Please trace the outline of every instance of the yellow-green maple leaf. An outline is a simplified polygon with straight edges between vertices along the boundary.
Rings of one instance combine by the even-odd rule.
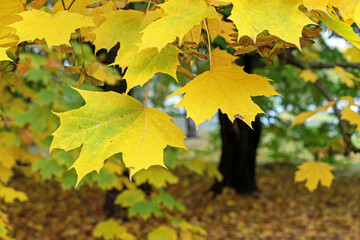
[[[157,48],[151,48],[145,49],[139,52],[134,59],[134,61],[130,64],[126,73],[124,77],[127,81],[127,91],[134,87],[138,85],[142,85],[151,78],[158,72],[169,74],[171,76],[176,80],[176,73],[177,67],[179,63],[177,56],[181,51],[173,45],[169,44],[159,52]]]
[[[245,35],[247,35],[255,40],[257,35],[267,29],[269,33],[278,37],[287,42],[292,43],[299,47],[300,45],[300,39],[303,27],[312,23],[297,7],[303,2],[300,0],[262,0],[254,2],[253,0],[229,0],[233,3],[233,8],[229,19],[233,21],[237,28],[239,33],[238,37]]]
[[[107,219],[109,220],[99,222],[95,227],[93,234],[94,236],[99,238],[102,237],[106,240],[116,239],[123,240],[134,240],[136,239],[132,234],[128,233],[126,227],[122,226],[120,226],[113,218]]]
[[[104,160],[115,154],[122,152],[125,165],[130,169],[131,175],[142,169],[146,169],[153,165],[159,165],[164,166],[163,159],[163,150],[167,145],[178,147],[186,148],[183,141],[185,137],[181,132],[179,128],[170,121],[171,117],[159,110],[152,108],[146,108],[138,101],[130,96],[113,92],[93,92],[76,89],[84,99],[86,103],[83,107],[70,111],[62,113],[56,113],[60,118],[61,123],[59,129],[53,133],[54,137],[50,149],[61,148],[67,151],[78,147],[83,146],[79,157],[72,166],[76,171],[78,175],[78,183],[86,174],[95,170],[99,171],[102,168]]]
[[[203,19],[208,18],[216,18],[217,14],[214,8],[207,6],[203,0],[170,0],[170,1],[157,5],[163,9],[165,13],[165,16],[158,20],[152,23],[143,31],[144,35],[143,34],[140,50],[148,48],[156,47],[160,50],[169,43],[174,42],[177,36],[182,39],[185,34],[191,30],[193,26],[199,24]]]
[[[315,16],[320,19],[323,23],[327,25],[327,27],[335,31],[336,32],[356,47],[360,49],[360,37],[354,32],[352,27],[346,23],[340,20],[338,16],[337,16],[335,12],[328,12],[328,15],[324,12],[320,11],[312,11]]]
[[[207,71],[199,75],[183,87],[173,93],[169,96],[185,94],[182,100],[175,106],[179,107],[182,106],[186,108],[187,116],[193,119],[197,126],[206,120],[210,120],[213,115],[220,109],[224,113],[226,113],[232,122],[238,117],[251,127],[251,122],[255,120],[255,116],[259,113],[263,113],[260,107],[253,102],[251,97],[263,95],[268,97],[272,95],[278,95],[277,93],[269,83],[270,79],[254,74],[245,73],[242,67],[233,64],[229,66],[221,66],[213,65],[210,71]]]
[[[143,20],[145,15],[143,12],[132,10],[125,10],[119,9],[119,10],[104,14],[102,15],[107,18],[104,23],[103,23],[96,29],[93,32],[96,36],[94,43],[96,51],[102,48],[109,50],[118,42],[121,42],[121,48],[132,48],[136,47],[136,43],[140,43],[138,41],[139,38]]]
[[[177,240],[178,238],[175,230],[167,226],[163,225],[161,226],[160,226],[148,234],[148,240],[157,240],[161,239],[172,240]]]
[[[36,39],[45,39],[49,47],[50,46],[65,44],[69,44],[70,36],[76,29],[83,27],[94,26],[93,22],[92,17],[86,17],[76,13],[72,13],[68,11],[60,11],[52,15],[48,13],[38,10],[33,9],[32,11],[23,12],[18,15],[22,17],[22,20],[9,25],[17,30],[17,34],[19,37],[20,41],[32,41]]]
[[[163,187],[165,187],[169,182],[169,184],[173,184],[178,182],[178,178],[170,172],[168,171],[164,168],[160,166],[152,166],[146,170],[142,170],[135,174],[133,178],[135,182],[138,186],[147,182],[152,185],[158,188]]]
[[[96,35],[94,43],[96,50],[103,48],[109,50],[118,42],[120,42],[120,48],[114,63],[124,67],[128,66],[133,60],[138,50],[137,44],[140,43],[142,35],[141,31],[155,19],[156,19],[162,15],[162,11],[149,11],[146,15],[142,12],[133,10],[125,10],[119,9],[119,10],[104,14],[102,16],[106,17],[105,22],[92,32]]]
[[[298,166],[298,169],[295,174],[295,182],[300,182],[306,180],[306,182],[305,186],[311,191],[312,191],[317,188],[319,181],[323,186],[330,187],[332,182],[332,181],[334,177],[331,171],[334,167],[324,162],[317,162],[311,161],[313,162],[305,162]]]

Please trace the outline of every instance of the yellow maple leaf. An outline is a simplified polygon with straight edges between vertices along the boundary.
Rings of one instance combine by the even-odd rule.
[[[8,56],[6,52],[7,52],[8,48],[4,48],[0,46],[0,61],[9,60],[11,60]]]
[[[52,9],[52,11],[57,12],[65,10],[69,9],[68,11],[75,13],[79,13],[83,15],[88,15],[95,9],[93,8],[88,8],[86,7],[94,3],[94,0],[82,0],[80,1],[66,0],[58,1],[57,1]],[[64,3],[64,7],[63,5]],[[65,5],[65,9],[64,8]]]
[[[4,18],[16,13],[19,13],[27,9],[25,8],[26,2],[26,0],[0,0],[0,24],[2,24],[2,21],[6,20],[2,18]]]
[[[162,4],[156,5],[163,9],[165,13],[165,16],[150,24],[143,32],[142,42],[139,51],[148,48],[156,47],[160,50],[169,43],[174,42],[177,36],[182,39],[185,34],[191,30],[194,26],[199,24],[203,19],[217,17],[217,13],[213,7],[208,7],[203,0],[184,0],[180,1],[176,0],[171,0]]]
[[[16,147],[8,147],[5,142],[0,142],[0,150],[1,154],[0,163],[1,165],[8,169],[10,169],[15,165],[17,156],[18,156],[18,152],[19,152]]]
[[[203,26],[199,24],[194,26],[190,29],[190,31],[185,34],[182,40],[182,43],[191,42],[195,42],[193,43],[199,44],[201,40],[202,27]]]
[[[310,82],[315,83],[318,78],[317,74],[316,74],[312,71],[310,69],[306,69],[304,70],[303,70],[299,76],[300,78],[304,79],[305,82]]]
[[[293,126],[303,123],[309,118],[321,111],[326,111],[328,108],[333,106],[336,102],[337,101],[330,101],[329,103],[324,106],[320,107],[315,110],[311,111],[303,112],[297,115],[293,121],[291,125],[291,127],[295,127]]]
[[[13,15],[14,14],[19,13],[25,10],[26,1],[22,0],[0,0],[0,61],[7,60],[11,60],[6,53],[10,47],[14,46],[18,43],[18,38],[15,34],[16,30],[8,26],[8,25],[21,19],[19,18],[21,17]]]
[[[304,26],[312,23],[310,19],[305,16],[297,7],[303,2],[300,0],[267,0],[258,1],[255,5],[253,0],[244,0],[240,1],[236,0],[231,0],[233,8],[229,19],[233,21],[237,28],[239,33],[238,38],[244,35],[247,35],[255,40],[257,35],[267,29],[269,33],[278,37],[287,42],[292,43],[299,47],[300,45],[300,38],[302,35],[302,30]]]
[[[329,0],[303,0],[303,3],[305,7],[309,10],[321,10],[326,12],[327,10],[327,6],[329,2]]]
[[[357,77],[349,72],[345,71],[342,67],[336,66],[335,66],[333,70],[342,77],[339,79],[349,87],[351,87],[351,88],[355,86],[355,81],[360,81],[360,78]]]
[[[139,52],[134,59],[134,61],[130,64],[126,73],[124,77],[127,81],[127,93],[132,88],[138,85],[142,85],[151,78],[158,72],[169,74],[171,76],[176,80],[176,73],[177,67],[179,63],[177,56],[181,51],[173,45],[170,44],[165,47],[159,52],[157,48],[151,48],[145,49]]]
[[[99,171],[102,168],[104,160],[117,153],[123,152],[123,160],[125,164],[130,170],[132,175],[142,169],[146,169],[153,165],[160,165],[165,167],[163,161],[163,149],[168,145],[176,147],[186,148],[183,141],[185,137],[178,127],[171,122],[171,117],[159,110],[152,108],[146,108],[137,100],[127,95],[113,92],[93,92],[76,89],[84,99],[86,103],[83,107],[70,111],[56,114],[60,117],[61,125],[53,134],[54,137],[49,151],[55,148],[60,148],[67,151],[78,147],[83,146],[79,157],[72,166],[76,171],[78,175],[77,183],[87,174],[95,170]]]
[[[97,27],[85,27],[81,28],[81,35],[84,41],[94,42],[96,36],[91,32],[94,30],[106,20],[106,19],[102,14],[108,13],[117,9],[116,5],[113,1],[109,1],[105,3],[103,2],[97,2],[102,4],[96,4],[96,0],[85,0],[79,1],[67,0],[63,0],[66,9],[70,8],[67,10],[74,13],[78,13],[85,16],[94,16],[93,20],[96,26]],[[52,9],[53,12],[63,11],[64,7],[61,0],[57,2]]]
[[[342,118],[343,119],[347,120],[351,124],[357,125],[356,130],[359,131],[360,131],[360,117],[359,113],[357,113],[353,111],[348,107],[346,107],[343,109]]]
[[[98,62],[95,62],[93,68],[95,68],[94,72],[88,74],[100,81],[106,83],[110,85],[116,85],[121,78],[119,74],[116,69],[113,68],[105,65]]]
[[[295,182],[300,182],[306,180],[306,182],[305,186],[311,191],[312,191],[317,188],[319,181],[323,186],[330,187],[332,182],[332,181],[334,177],[331,171],[334,167],[324,162],[317,162],[311,161],[313,162],[305,162],[298,166],[298,169],[295,174]]]
[[[13,172],[11,168],[8,168],[4,166],[1,163],[0,165],[0,182],[1,182],[6,184],[13,175]]]
[[[329,5],[335,7],[341,14],[341,16],[344,22],[350,25],[351,25],[355,22],[354,21],[358,24],[358,20],[360,20],[355,17],[357,14],[355,13],[358,6],[359,1],[357,0],[329,0]],[[323,1],[325,0],[321,0]]]
[[[238,57],[236,57],[229,53],[225,50],[221,50],[220,48],[215,48],[215,49],[211,51],[211,66],[228,66],[233,64],[237,58]]]
[[[20,41],[32,41],[36,39],[45,39],[49,47],[50,46],[65,44],[69,44],[70,36],[76,29],[83,27],[94,26],[94,21],[93,23],[92,17],[86,17],[82,15],[76,13],[72,13],[68,11],[60,11],[52,15],[48,13],[38,10],[33,9],[32,11],[23,12],[18,15],[22,17],[22,20],[11,24],[8,26],[14,27],[17,31]]]
[[[208,26],[209,30],[209,34],[212,42],[217,36],[220,36],[224,38],[227,43],[231,43],[232,41],[232,37],[229,35],[236,33],[235,30],[236,28],[233,22],[224,21],[222,20],[222,15],[217,18],[213,18],[207,19]]]
[[[7,187],[3,185],[0,183],[0,198],[5,199],[3,200],[7,203],[11,203],[15,201],[16,199],[20,201],[24,201],[28,200],[27,195],[24,193],[20,191],[18,191],[10,187]]]
[[[186,108],[187,116],[193,119],[197,126],[206,120],[210,120],[213,115],[220,109],[224,113],[226,113],[232,122],[236,117],[242,120],[251,127],[251,122],[255,120],[255,116],[259,113],[263,113],[260,107],[253,102],[251,97],[263,95],[268,97],[272,95],[279,95],[269,83],[270,79],[254,74],[249,74],[244,72],[243,68],[234,64],[227,66],[217,65],[213,64],[210,70],[200,74],[183,87],[179,89],[169,96],[170,97],[174,95],[185,94],[182,100],[175,106],[179,107],[182,106]]]
[[[353,47],[346,49],[344,53],[343,54],[347,59],[349,62],[354,63],[360,62],[360,49]]]

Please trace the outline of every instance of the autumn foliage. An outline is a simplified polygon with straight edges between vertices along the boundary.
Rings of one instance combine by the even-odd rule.
[[[149,234],[148,239],[159,239],[164,236],[168,239],[177,239],[174,228],[186,233],[189,239],[205,239],[206,231],[190,224],[183,219],[172,217],[169,212],[186,210],[184,206],[163,189],[169,183],[178,183],[178,178],[171,172],[178,165],[221,181],[222,176],[213,165],[195,158],[181,162],[181,153],[164,164],[164,149],[172,146],[171,155],[188,149],[184,143],[185,136],[163,109],[148,106],[149,88],[152,84],[167,84],[159,76],[169,77],[177,90],[169,91],[168,98],[178,95],[181,100],[173,107],[184,107],[188,117],[193,119],[197,127],[214,116],[220,109],[232,121],[238,118],[250,127],[256,116],[265,112],[252,98],[258,96],[281,96],[268,77],[248,73],[235,61],[240,55],[255,53],[266,59],[267,64],[274,65],[278,58],[285,64],[291,64],[301,69],[300,78],[315,85],[328,101],[323,106],[299,114],[293,121],[291,127],[301,124],[319,112],[332,108],[339,122],[342,138],[340,144],[346,155],[360,151],[351,141],[351,125],[356,125],[359,131],[360,116],[351,106],[357,103],[350,95],[331,97],[320,81],[316,69],[329,68],[339,75],[346,86],[353,89],[357,84],[358,78],[338,64],[322,65],[318,63],[300,62],[288,54],[290,48],[302,49],[320,37],[321,27],[334,31],[355,47],[360,49],[360,38],[353,26],[360,26],[360,1],[269,0],[265,1],[239,0],[177,0],[159,1],[122,0],[106,1],[82,0],[58,0],[53,4],[48,1],[0,0],[0,197],[7,203],[28,200],[26,194],[11,187],[10,180],[16,170],[28,177],[38,172],[43,180],[55,177],[66,190],[86,184],[96,184],[106,190],[116,189],[121,192],[114,203],[128,209],[130,217],[137,216],[146,219],[152,216],[166,216],[173,227],[161,226]],[[309,161],[301,164],[295,174],[295,182],[307,181],[305,185],[311,192],[320,185],[330,187],[334,177],[330,163],[320,161]],[[127,239],[136,238],[111,218],[98,224],[93,233],[97,237]],[[0,238],[10,239],[6,210],[0,205]],[[144,104],[131,94],[137,86],[147,85]],[[108,86],[116,86],[126,81],[126,90],[121,93],[103,91]],[[146,195],[140,186],[150,184],[157,191]],[[220,48],[215,43],[219,37],[226,47]],[[115,56],[111,63],[105,62],[114,50]],[[198,62],[205,63],[201,72],[193,70],[200,68]],[[345,105],[336,105],[340,101],[346,101]]]

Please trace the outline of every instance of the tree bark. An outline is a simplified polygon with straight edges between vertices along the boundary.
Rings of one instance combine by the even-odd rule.
[[[215,192],[220,193],[224,187],[230,187],[235,189],[237,193],[244,194],[249,194],[257,190],[255,175],[256,161],[256,150],[259,142],[261,129],[261,125],[259,117],[257,117],[255,122],[252,123],[253,130],[242,121],[238,119],[236,119],[233,124],[229,119],[226,114],[219,112],[219,119],[221,128],[222,148],[221,160],[219,166],[219,170],[223,176],[223,180],[220,182],[216,182],[213,188]]]
[[[187,138],[195,138],[199,137],[198,130],[197,132],[196,126],[194,122],[191,118],[187,118],[185,119],[186,123],[186,125],[187,135],[186,133]]]

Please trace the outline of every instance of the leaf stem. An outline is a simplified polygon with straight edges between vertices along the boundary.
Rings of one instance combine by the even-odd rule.
[[[150,78],[147,83],[147,87],[145,101],[144,107],[146,108],[147,106],[148,96],[149,88]]]
[[[147,13],[150,7],[152,0],[149,0],[148,7],[147,5],[146,13]]]
[[[209,59],[210,63],[210,71],[211,69],[211,61],[212,63],[211,58],[211,43],[209,31],[208,26],[207,20],[206,19],[204,20],[207,34],[208,46]]]
[[[66,9],[65,5],[64,0],[61,0],[62,4],[64,10],[66,10]]]
[[[76,0],[73,0],[70,4],[68,8],[66,9],[69,10],[70,9]]]
[[[213,0],[209,6],[213,6],[211,5],[216,1],[214,0]]]
[[[81,34],[80,29],[78,31],[79,35],[81,48],[82,54],[82,68],[85,69],[85,58],[83,46],[83,39]]]

